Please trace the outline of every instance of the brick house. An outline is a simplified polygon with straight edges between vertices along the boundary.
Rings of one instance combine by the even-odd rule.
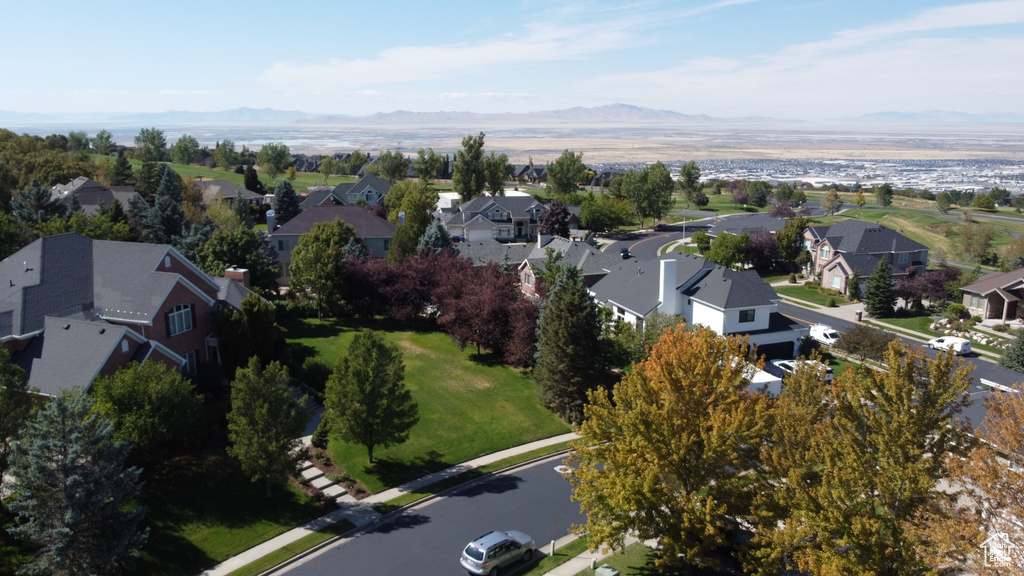
[[[822,287],[834,289],[845,293],[848,279],[856,272],[862,278],[870,275],[881,260],[887,261],[891,267],[894,279],[907,275],[910,268],[924,271],[927,266],[929,248],[895,231],[877,224],[848,219],[829,226],[809,227],[804,231],[804,248],[812,253],[811,263],[804,269],[807,274],[820,275]]]
[[[131,361],[157,360],[179,368],[183,373],[193,375],[201,363],[219,362],[218,343],[213,328],[215,311],[224,306],[239,307],[248,290],[238,282],[246,280],[247,270],[228,270],[225,278],[214,278],[203,272],[168,245],[93,240],[74,232],[41,238],[0,262],[0,340],[12,354],[12,359],[28,373],[30,386],[47,396],[76,386],[87,389],[97,375],[110,374]]]

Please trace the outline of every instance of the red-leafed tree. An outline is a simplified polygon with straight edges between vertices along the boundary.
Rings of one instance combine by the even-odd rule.
[[[758,229],[749,233],[748,249],[753,265],[756,269],[763,270],[770,268],[778,257],[778,244],[774,236],[766,230],[762,229]]]

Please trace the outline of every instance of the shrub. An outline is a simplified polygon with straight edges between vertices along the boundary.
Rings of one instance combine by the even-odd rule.
[[[804,282],[804,286],[810,288],[816,289],[820,289],[821,287],[820,283],[818,281],[814,280],[809,280]]]
[[[992,327],[992,330],[998,332],[1002,333],[1006,333],[1011,331],[1011,327],[1007,324],[998,324]]]
[[[826,300],[825,305],[827,307],[837,307],[837,305],[836,301],[834,297],[831,296]]]
[[[970,318],[971,321],[976,324],[982,322],[982,317],[978,315],[975,315]]]
[[[321,394],[324,392],[326,383],[332,372],[331,367],[324,362],[316,358],[307,358],[303,364],[302,369],[303,381],[312,388]]]
[[[824,295],[836,297],[841,296],[841,292],[837,290],[829,288],[826,288],[821,290],[821,291]]]
[[[797,278],[795,273],[791,273],[789,276],[788,282],[792,284],[796,284],[797,282]]]
[[[322,418],[311,438],[311,445],[322,450],[326,450],[328,446],[329,436],[330,430],[327,418]]]
[[[957,303],[953,303],[948,306],[946,310],[947,317],[954,319],[958,319],[962,317],[966,314],[966,307],[962,304]]]

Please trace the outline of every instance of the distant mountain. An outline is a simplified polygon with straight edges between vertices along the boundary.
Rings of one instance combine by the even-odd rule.
[[[420,126],[441,125],[472,125],[477,126],[511,124],[520,125],[549,124],[619,124],[700,123],[732,121],[703,115],[687,115],[668,110],[659,110],[623,104],[612,104],[598,107],[576,107],[565,109],[523,113],[482,113],[449,111],[441,112],[422,112],[398,111],[362,117],[343,117],[326,115],[299,121],[303,123],[376,125],[416,125]]]
[[[207,112],[185,111],[169,111],[158,113],[91,113],[69,114],[37,114],[0,111],[0,125],[85,124],[107,123],[138,126],[143,125],[165,126],[170,125],[277,125],[290,124],[315,117],[318,115],[297,111],[286,111],[269,108],[255,109],[242,107],[230,110]]]
[[[879,123],[904,123],[942,125],[985,124],[1012,123],[1024,123],[1024,114],[1010,113],[997,113],[975,114],[951,111],[929,111],[913,113],[887,111],[860,116],[851,120]]]

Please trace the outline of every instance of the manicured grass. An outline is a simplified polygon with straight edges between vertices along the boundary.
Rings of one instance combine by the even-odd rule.
[[[378,513],[385,514],[447,489],[467,482],[493,472],[550,454],[566,450],[569,442],[563,442],[546,447],[536,449],[525,453],[500,460],[463,473],[458,475],[423,487],[418,490],[407,493],[383,503],[378,504],[373,507]]]
[[[775,286],[774,289],[778,294],[824,306],[829,298],[833,298],[838,306],[848,302],[846,298],[842,296],[832,296],[826,295],[816,289],[801,285],[791,285],[787,286]]]
[[[783,282],[783,281],[788,282],[790,275],[788,274],[783,274],[771,275],[771,274],[760,274],[760,279],[766,283]],[[792,284],[794,287],[800,284]]]
[[[530,570],[519,576],[541,576],[570,560],[583,553],[587,550],[587,543],[586,538],[579,538],[567,544],[561,548],[556,549],[553,555],[548,555],[541,550],[538,551],[543,555],[540,561]]]
[[[347,532],[356,527],[346,519],[335,524],[330,525],[317,532],[310,534],[267,555],[243,567],[229,573],[228,576],[257,576],[295,556],[300,554]]]
[[[877,323],[886,324],[928,335],[940,335],[940,333],[931,330],[928,326],[936,320],[930,316],[918,316],[916,317],[899,317],[879,319],[871,319]]]
[[[599,567],[606,564],[619,571],[620,576],[648,576],[661,573],[653,570],[652,566],[656,553],[641,543],[637,542],[628,546],[623,550],[607,557],[598,563]],[[587,568],[577,573],[577,576],[593,576],[594,571]],[[698,570],[693,574],[703,573]]]
[[[537,387],[527,375],[494,361],[489,356],[477,357],[475,349],[459,350],[447,335],[432,330],[429,326],[375,322],[371,325],[337,321],[296,320],[286,324],[293,352],[301,356],[316,355],[330,366],[343,353],[357,330],[369,327],[384,331],[387,340],[398,345],[404,355],[406,381],[419,408],[420,419],[407,442],[389,448],[375,447],[375,465],[368,465],[366,448],[332,439],[329,449],[335,462],[375,493],[382,490],[471,459],[517,445],[567,432],[571,429],[539,403]]]
[[[266,498],[263,484],[252,484],[236,463],[221,452],[207,452],[174,459],[147,469],[144,474],[145,486],[139,498],[140,503],[148,507],[144,525],[150,528],[150,536],[140,559],[137,573],[143,574],[175,576],[196,573],[273,537],[323,515],[326,511],[312,502],[294,486],[274,486],[271,499]]]

